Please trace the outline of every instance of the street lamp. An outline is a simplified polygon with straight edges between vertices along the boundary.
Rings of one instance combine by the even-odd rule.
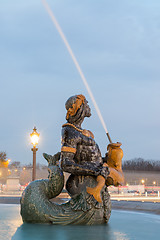
[[[155,186],[156,185],[156,181],[153,181],[153,185]]]
[[[143,180],[142,178],[141,183],[144,184],[145,182],[144,178]]]
[[[9,159],[7,160],[8,164],[11,162],[11,159]]]
[[[39,140],[39,135],[41,134],[37,133],[37,130],[35,126],[33,130],[34,131],[30,134],[31,140],[31,142],[33,146],[34,147],[30,149],[33,151],[33,165],[32,176],[32,180],[33,182],[36,178],[36,151],[39,149],[35,146],[37,145]]]

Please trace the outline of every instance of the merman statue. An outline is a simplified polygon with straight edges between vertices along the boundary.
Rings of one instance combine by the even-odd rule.
[[[112,143],[108,145],[108,152],[104,158],[102,158],[100,150],[94,139],[94,136],[92,132],[88,130],[82,129],[81,125],[85,118],[91,116],[91,111],[86,98],[82,95],[75,95],[68,99],[65,105],[67,111],[66,118],[67,122],[62,127],[62,142],[61,153],[58,153],[53,156],[44,153],[44,158],[48,161],[49,177],[48,179],[37,180],[30,183],[22,194],[21,203],[21,214],[24,222],[45,223],[60,224],[64,225],[71,224],[75,225],[79,224],[90,225],[107,223],[111,214],[111,205],[110,196],[108,192],[108,186],[113,185],[117,186],[123,184],[124,180],[121,164],[123,155],[120,143]],[[66,183],[66,188],[71,198],[68,202],[60,205],[52,202],[49,200],[59,195],[62,190],[64,182],[63,171],[70,173],[70,175]]]

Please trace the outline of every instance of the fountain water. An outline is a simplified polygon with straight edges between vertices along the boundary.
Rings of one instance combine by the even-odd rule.
[[[69,53],[78,71],[85,86],[93,103],[100,120],[105,131],[110,142],[110,143],[112,142],[108,131],[105,123],[99,108],[96,102],[92,92],[84,75],[76,58],[65,36],[62,30],[53,13],[49,6],[45,0],[42,0],[43,4],[46,9],[48,13],[51,18],[51,19],[60,35]]]
[[[23,224],[19,212],[20,206],[16,204],[0,204],[0,210],[1,214],[0,217],[0,239],[3,240],[9,239],[14,240],[26,240],[28,239],[33,240],[50,239],[54,238],[56,240],[76,239],[78,240],[82,239],[85,240],[90,239],[95,240],[99,239],[116,240],[133,240],[131,239],[141,240],[143,239],[148,240],[152,239],[157,240],[159,239],[159,233],[160,217],[159,215],[124,211],[112,210],[112,217],[108,225],[90,226],[57,226],[41,224]]]

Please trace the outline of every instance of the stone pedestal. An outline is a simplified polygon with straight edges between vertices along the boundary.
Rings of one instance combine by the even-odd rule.
[[[8,178],[6,184],[6,190],[9,191],[18,191],[20,186],[19,181],[19,177],[11,177],[13,178]]]

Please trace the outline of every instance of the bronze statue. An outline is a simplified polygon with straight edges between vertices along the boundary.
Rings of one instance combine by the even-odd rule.
[[[107,187],[110,185],[116,185],[123,184],[124,179],[121,164],[123,153],[122,149],[120,149],[120,143],[112,143],[108,145],[108,153],[105,158],[102,158],[100,150],[94,139],[94,136],[92,132],[88,130],[82,129],[81,125],[85,117],[91,117],[91,111],[87,101],[83,95],[76,95],[69,98],[65,104],[67,112],[66,117],[67,122],[62,127],[62,141],[61,154],[59,153],[53,156],[44,153],[44,157],[48,160],[50,172],[48,180],[38,180],[31,183],[25,190],[22,196],[21,203],[21,214],[24,222],[46,222],[56,224],[83,224],[90,225],[107,223],[110,217],[111,211],[111,202]],[[66,184],[66,188],[72,200],[60,205],[50,202],[50,199],[58,195],[62,191],[63,181],[63,171],[71,174],[68,179]],[[59,157],[61,169],[59,168],[58,163]]]

